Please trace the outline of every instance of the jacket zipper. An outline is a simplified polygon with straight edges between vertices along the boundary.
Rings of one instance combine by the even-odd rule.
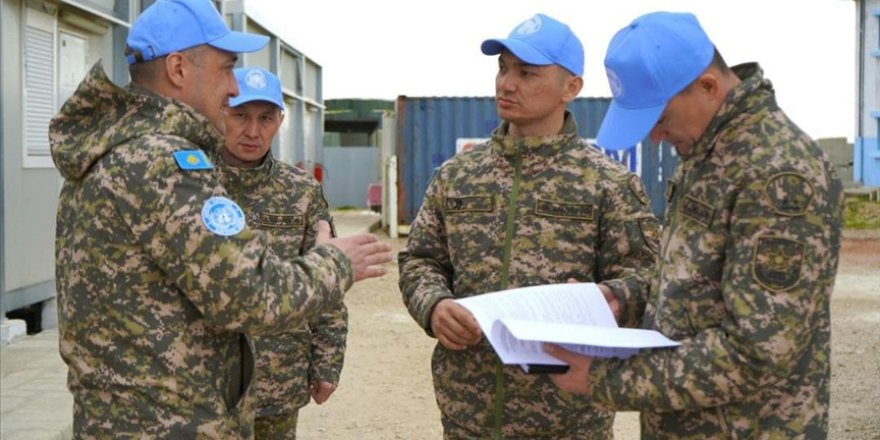
[[[512,250],[512,240],[515,227],[516,211],[520,187],[522,160],[521,154],[517,153],[514,159],[514,176],[512,184],[512,189],[507,208],[507,217],[505,225],[505,236],[502,267],[501,274],[501,290],[507,289],[509,284],[509,272]],[[503,370],[500,360],[496,360],[496,374],[495,381],[496,387],[494,411],[494,423],[493,440],[502,440],[501,428],[505,386]]]

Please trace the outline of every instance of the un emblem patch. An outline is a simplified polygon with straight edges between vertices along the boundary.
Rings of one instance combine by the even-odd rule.
[[[202,209],[201,214],[203,222],[209,231],[215,234],[223,236],[229,236],[236,235],[244,229],[245,223],[245,216],[241,208],[233,201],[227,198],[220,196],[216,196],[207,200]]]
[[[267,80],[264,74],[260,70],[254,69],[247,73],[245,79],[245,83],[250,87],[254,89],[262,89],[266,88],[267,84]]]
[[[517,27],[516,32],[522,35],[529,35],[534,33],[538,31],[542,28],[543,23],[540,17],[536,15],[537,16],[528,19],[523,22]]]

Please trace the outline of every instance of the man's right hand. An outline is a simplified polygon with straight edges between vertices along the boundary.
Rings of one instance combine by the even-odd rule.
[[[433,333],[444,347],[453,350],[463,350],[469,346],[477,344],[482,339],[482,332],[477,321],[471,313],[465,308],[451,299],[447,298],[438,302],[433,309],[431,317],[431,328]]]
[[[359,234],[343,237],[331,238],[329,222],[319,221],[316,243],[331,245],[340,249],[351,262],[353,270],[355,282],[368,278],[377,277],[385,274],[388,270],[382,265],[392,261],[391,248],[389,244],[379,242],[377,237],[371,234]]]

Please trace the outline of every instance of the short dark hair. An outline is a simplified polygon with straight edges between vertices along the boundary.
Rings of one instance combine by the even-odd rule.
[[[167,56],[161,56],[147,61],[140,61],[136,57],[136,62],[129,65],[129,73],[132,81],[139,84],[149,83],[157,78],[164,67],[164,61]],[[200,45],[180,51],[193,63],[198,64],[201,62],[202,53],[201,49],[205,45]],[[127,57],[137,52],[130,47],[126,47],[125,55]]]
[[[730,69],[724,59],[717,47],[714,50],[713,58],[710,64],[712,66],[714,66],[723,72],[727,73]]]
[[[157,78],[159,71],[164,65],[164,56],[147,61],[137,61],[129,65],[129,72],[132,82],[139,84],[146,84],[151,82]],[[127,47],[125,53],[126,57],[134,53],[134,51],[129,47]]]

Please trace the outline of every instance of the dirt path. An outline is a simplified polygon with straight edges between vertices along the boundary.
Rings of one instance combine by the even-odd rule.
[[[389,273],[384,277],[359,283],[348,293],[346,301],[350,311],[350,332],[345,366],[338,392],[322,406],[311,404],[301,411],[298,437],[303,440],[322,439],[345,440],[430,440],[442,438],[437,407],[434,398],[429,367],[434,340],[426,336],[413,322],[402,303],[397,284],[397,264],[389,266]],[[833,334],[833,373],[832,384],[831,439],[859,440],[880,439],[880,327],[880,237],[876,234],[857,234],[845,240],[832,306]],[[615,438],[621,440],[637,439],[639,434],[637,413],[618,413],[615,425]],[[398,251],[405,241],[385,238]]]

